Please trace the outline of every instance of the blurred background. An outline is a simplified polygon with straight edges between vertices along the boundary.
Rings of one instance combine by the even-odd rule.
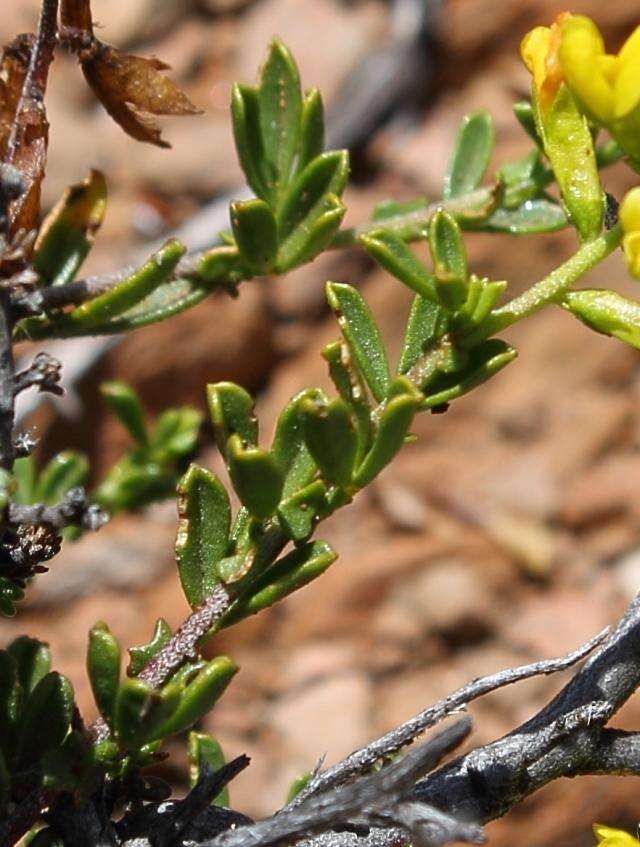
[[[640,586],[640,361],[637,352],[591,332],[559,309],[546,311],[508,333],[521,357],[494,381],[456,402],[445,416],[422,416],[414,427],[420,437],[354,505],[335,516],[320,533],[341,553],[338,563],[312,587],[216,639],[209,651],[230,653],[243,669],[206,723],[229,757],[246,751],[253,765],[232,784],[232,805],[252,815],[264,815],[281,805],[290,781],[323,755],[334,761],[470,679],[506,667],[570,651],[616,618]],[[565,8],[553,0],[199,0],[93,0],[101,38],[131,52],[157,55],[173,66],[173,75],[205,114],[164,124],[171,151],[133,143],[95,103],[73,61],[56,59],[48,104],[53,137],[44,199],[48,207],[93,166],[106,172],[110,196],[108,214],[85,272],[107,272],[136,259],[152,242],[178,230],[192,247],[208,245],[226,222],[227,201],[242,192],[242,176],[234,152],[227,105],[232,81],[253,82],[270,36],[278,34],[296,55],[305,87],[320,86],[329,112],[329,142],[352,149],[353,181],[345,196],[351,224],[365,219],[380,199],[440,196],[442,177],[459,120],[471,109],[488,108],[497,123],[496,165],[529,149],[510,107],[529,87],[517,50],[523,34]],[[324,303],[323,284],[329,277],[359,285],[378,318],[392,351],[398,348],[409,302],[408,292],[355,251],[328,254],[286,278],[245,283],[238,301],[215,295],[187,314],[116,341],[68,343],[58,349],[70,394],[54,407],[43,402],[34,418],[24,406],[23,416],[40,438],[42,456],[67,445],[89,452],[97,480],[128,444],[114,418],[107,418],[97,385],[106,378],[125,378],[140,392],[150,413],[185,402],[203,408],[205,382],[231,378],[257,394],[262,431],[267,436],[285,399],[303,387],[328,383],[318,350],[338,333]],[[0,620],[2,640],[24,631],[49,638],[57,667],[72,678],[84,713],[94,710],[83,669],[86,632],[103,617],[125,645],[147,642],[158,615],[177,625],[188,613],[173,566],[174,502],[138,514],[119,516],[99,533],[67,547],[30,591],[17,621]],[[636,780],[586,778],[550,786],[488,830],[494,845],[589,845],[593,820],[636,828],[640,804]],[[532,238],[468,235],[467,244],[474,272],[509,282],[512,294],[541,277],[574,249],[574,235],[568,232]],[[554,676],[508,688],[473,705],[474,745],[491,740],[531,715],[563,682]],[[615,48],[638,21],[637,2],[588,0],[571,8],[592,15]],[[1,42],[35,26],[39,0],[3,0],[0,22]],[[589,277],[589,286],[614,285],[634,296],[618,254]],[[605,187],[619,198],[630,184],[622,167],[605,172]],[[616,720],[619,726],[640,727],[640,704],[633,700]],[[179,744],[164,773],[181,786],[184,758]],[[206,437],[198,461],[222,473],[217,454]]]

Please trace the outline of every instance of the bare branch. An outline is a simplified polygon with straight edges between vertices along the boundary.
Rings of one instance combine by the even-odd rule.
[[[8,507],[8,521],[11,525],[16,526],[45,524],[59,531],[68,526],[80,526],[85,529],[95,531],[107,522],[108,516],[100,507],[89,502],[84,491],[80,486],[68,491],[58,504],[49,506],[43,504],[25,505],[10,503]]]
[[[37,387],[40,392],[47,392],[62,396],[64,392],[60,384],[62,366],[60,361],[47,353],[41,351],[35,357],[31,365],[26,369],[15,374],[13,388],[14,396],[31,387]]]

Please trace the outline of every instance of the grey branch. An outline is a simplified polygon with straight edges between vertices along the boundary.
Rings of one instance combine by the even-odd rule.
[[[40,392],[47,392],[59,395],[64,393],[60,383],[62,366],[59,360],[44,352],[40,352],[35,357],[31,365],[27,368],[15,374],[13,388],[14,396],[31,387],[37,387]]]
[[[48,506],[43,504],[25,505],[10,503],[8,509],[8,521],[12,526],[37,525],[45,524],[57,530],[61,530],[68,526],[80,526],[85,529],[95,531],[107,522],[109,516],[96,505],[89,502],[83,488],[77,487],[69,490],[57,505]]]

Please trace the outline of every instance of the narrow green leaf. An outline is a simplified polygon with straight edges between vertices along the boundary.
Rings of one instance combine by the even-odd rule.
[[[376,204],[372,213],[371,220],[375,222],[383,222],[391,220],[399,216],[403,216],[413,212],[420,212],[426,210],[429,204],[427,198],[423,197],[418,197],[410,201],[400,202],[393,200],[388,200],[382,201]]]
[[[382,338],[376,323],[367,305],[355,288],[345,284],[328,282],[326,288],[328,302],[337,317],[342,332],[357,366],[361,371],[375,399],[380,402],[385,398],[390,382],[390,373]]]
[[[405,334],[402,351],[398,367],[398,373],[403,374],[407,373],[429,346],[437,339],[438,329],[443,309],[430,299],[417,295],[413,301]]]
[[[299,149],[295,168],[298,172],[302,171],[310,161],[322,153],[324,146],[324,109],[321,94],[317,88],[312,88],[304,98],[302,108]]]
[[[492,119],[489,113],[483,110],[464,117],[459,130],[445,177],[443,193],[444,199],[450,199],[473,191],[480,183],[488,166],[492,154],[495,141],[495,132]]]
[[[82,484],[86,481],[89,473],[89,463],[85,455],[71,450],[67,450],[59,453],[47,464],[40,475],[36,489],[36,500],[51,505],[57,502],[72,488]]]
[[[286,795],[285,804],[286,805],[293,801],[298,794],[308,785],[313,775],[311,771],[307,771],[294,779],[290,785]]]
[[[468,274],[466,254],[460,228],[454,218],[447,211],[439,210],[431,219],[428,232],[429,244],[435,268],[435,281],[438,299],[443,307],[451,312],[455,311],[463,305],[467,297],[467,278]]]
[[[206,764],[214,773],[225,765],[225,758],[221,747],[217,740],[209,735],[193,731],[189,733],[188,748],[189,772],[189,781],[192,788],[197,784],[202,768]],[[219,794],[212,800],[212,804],[228,808],[230,804],[229,787],[225,786]]]
[[[283,43],[275,38],[270,45],[268,57],[262,69],[258,91],[259,119],[264,157],[264,162],[269,174],[268,187],[277,199],[282,193],[290,179],[294,157],[299,143],[302,109],[302,97],[298,70],[294,59]]]
[[[326,210],[322,200],[329,194],[340,197],[347,182],[349,171],[349,159],[347,150],[337,150],[323,153],[314,158],[296,178],[284,196],[278,216],[280,238],[284,240],[296,227],[304,225],[308,228]]]
[[[235,83],[232,88],[231,111],[235,143],[240,163],[248,183],[258,197],[268,201],[271,195],[271,191],[267,186],[262,168],[265,156],[260,126],[258,93],[256,88]]]
[[[72,335],[75,329],[86,333],[100,331],[112,319],[118,317],[145,298],[171,275],[185,251],[185,247],[177,241],[168,241],[150,260],[130,276],[103,294],[79,306],[68,314],[57,319],[57,325],[67,329]]]
[[[383,230],[377,231],[360,237],[359,241],[369,254],[384,268],[395,277],[422,296],[437,302],[438,297],[433,276],[417,258],[409,246],[402,239],[390,232]]]
[[[277,273],[284,273],[298,266],[311,261],[331,244],[340,226],[342,220],[346,212],[346,208],[338,196],[331,194],[325,194],[310,216],[310,220],[305,220],[280,244],[275,269]]]
[[[134,677],[138,675],[141,671],[167,643],[171,637],[171,629],[168,624],[163,618],[159,618],[156,623],[153,635],[151,641],[146,644],[140,646],[128,648],[130,660],[127,669],[128,676]]]
[[[320,517],[324,517],[330,510],[326,485],[320,480],[315,480],[305,487],[295,492],[280,502],[278,509],[278,515],[283,530],[288,537],[297,544],[308,539],[311,535]]]
[[[487,218],[478,224],[477,229],[493,232],[503,232],[516,235],[555,232],[567,226],[568,222],[566,215],[560,206],[556,203],[543,198],[538,198],[525,201],[522,205],[512,209],[501,208],[496,210]]]
[[[258,199],[232,202],[230,209],[231,222],[235,239],[242,257],[253,272],[260,273],[268,273],[274,262],[278,247],[278,236],[276,220],[270,208],[264,200]]]
[[[112,513],[125,509],[139,509],[148,504],[166,499],[175,493],[176,483],[176,473],[172,470],[168,471],[159,466],[156,462],[150,461],[144,464],[132,461],[127,455],[111,469],[107,476],[93,493],[93,500]]]
[[[208,712],[223,693],[239,669],[232,660],[225,656],[221,656],[209,662],[205,666],[183,691],[178,706],[170,718],[159,728],[158,737],[163,737],[180,732],[190,727],[199,720]]]
[[[251,588],[237,600],[221,621],[222,627],[226,627],[260,611],[272,605],[315,579],[327,570],[337,560],[337,555],[327,543],[322,541],[314,541],[300,546],[279,560],[261,576]]]
[[[613,291],[594,289],[584,289],[567,293],[562,304],[569,311],[591,328],[600,333],[614,337],[635,348],[640,350],[640,303],[625,298]]]
[[[0,749],[6,757],[10,757],[16,742],[16,731],[24,697],[24,691],[18,680],[16,662],[6,650],[0,650]]]
[[[192,407],[183,407],[167,410],[158,417],[151,441],[151,445],[154,456],[164,462],[177,460],[189,455],[195,450],[203,417],[200,411]]]
[[[90,630],[87,654],[87,671],[95,702],[102,716],[108,724],[112,725],[113,713],[120,680],[120,672],[121,656],[120,645],[105,623],[99,622]]]
[[[300,407],[301,402],[307,399],[319,401],[326,400],[326,395],[320,389],[306,389],[299,393],[285,406],[278,419],[271,449],[271,453],[284,478],[282,497],[287,497],[310,483],[314,476],[317,467],[308,450],[303,434],[303,428]]]
[[[191,606],[195,608],[202,602],[217,582],[216,564],[227,553],[231,519],[231,509],[228,494],[219,479],[212,472],[192,464],[178,485],[178,509],[179,521],[175,549],[181,583],[186,597]]]
[[[23,767],[40,760],[44,753],[59,746],[69,731],[74,707],[74,695],[72,685],[66,678],[55,672],[50,672],[39,681],[27,699],[22,714],[18,737],[19,758]]]
[[[51,656],[48,644],[31,637],[24,635],[18,637],[9,644],[6,651],[15,663],[16,677],[18,682],[26,694],[30,694],[39,682],[49,673],[51,666]]]
[[[359,370],[353,361],[349,346],[344,342],[335,342],[326,346],[321,353],[324,359],[328,362],[330,376],[339,394],[349,405],[352,410],[357,425],[358,445],[356,463],[360,462],[369,445],[372,425],[371,420],[372,412],[368,400],[366,387]]]
[[[370,483],[391,460],[401,448],[420,403],[420,397],[417,392],[399,394],[388,401],[382,412],[371,448],[356,472],[353,481],[356,486],[360,488],[364,487]]]
[[[144,447],[148,446],[149,439],[146,427],[144,411],[138,395],[132,387],[123,381],[116,380],[102,383],[100,387],[101,392],[110,408],[119,419],[134,440],[140,445]]]
[[[345,487],[350,485],[357,454],[358,440],[356,429],[348,404],[340,397],[329,403],[321,403],[309,399],[302,401],[301,408],[303,419],[305,440],[309,451],[327,482]]]
[[[536,123],[532,104],[528,101],[517,101],[513,107],[514,115],[527,135],[533,140],[536,145],[542,144],[536,128]]]
[[[258,437],[258,422],[254,412],[254,402],[252,397],[242,388],[234,383],[226,382],[208,384],[206,389],[208,406],[219,450],[224,456],[229,437],[237,433],[245,443],[256,444]]]
[[[235,490],[240,500],[253,516],[259,519],[265,519],[273,515],[281,497],[284,479],[278,465],[271,454],[257,447],[245,446],[240,436],[236,434],[229,438],[227,449],[227,460],[229,473]]]
[[[162,728],[176,712],[181,701],[181,686],[175,683],[170,683],[161,690],[155,689],[140,679],[128,678],[122,681],[117,694],[114,711],[114,728],[119,742],[126,748],[138,748],[147,743],[165,736]]]
[[[17,487],[13,495],[13,500],[18,503],[23,504],[32,504],[35,500],[35,493],[37,478],[37,466],[35,457],[32,453],[31,455],[19,458],[15,460],[12,470],[12,474]]]
[[[512,361],[517,355],[517,351],[504,342],[498,339],[489,339],[470,351],[467,366],[463,371],[439,375],[429,386],[429,392],[424,401],[424,406],[430,408],[447,403],[461,396],[488,379]]]
[[[105,214],[107,189],[104,177],[99,171],[92,170],[87,178],[78,184],[69,187],[42,224],[34,249],[33,264],[44,285],[59,285],[67,283],[73,279],[93,244],[96,232],[100,228]]]

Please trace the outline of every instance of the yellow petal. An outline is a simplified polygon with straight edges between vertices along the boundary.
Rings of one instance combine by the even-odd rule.
[[[613,115],[614,98],[613,88],[602,69],[598,66],[598,58],[605,54],[603,40],[599,30],[589,18],[576,14],[564,20],[561,26],[562,35],[559,50],[559,59],[564,77],[568,85],[588,110],[598,119],[603,122],[610,120]]]
[[[626,234],[636,232],[640,232],[640,187],[635,187],[626,194],[621,204],[619,211],[619,218],[623,229]]]
[[[638,26],[627,39],[618,54],[620,61],[624,62],[640,55],[640,26]]]
[[[523,60],[527,67],[534,77],[534,86],[539,90],[543,84],[546,73],[546,61],[549,50],[551,38],[551,28],[540,26],[528,33],[522,41],[520,49]]]
[[[620,64],[619,71],[614,86],[614,117],[618,119],[626,117],[640,102],[640,52],[634,55],[630,55],[628,59]]]
[[[624,236],[622,244],[628,269],[631,275],[640,279],[640,232],[635,232]],[[615,830],[615,835],[608,836],[600,843],[606,843],[607,847],[638,847],[639,841],[629,834],[619,830]]]
[[[620,66],[620,62],[618,57],[610,54],[603,54],[596,57],[596,64],[599,70],[610,84],[614,85],[616,78],[617,78]]]
[[[599,847],[606,844],[606,847],[637,847],[640,843],[637,839],[625,831],[613,828],[600,824],[593,824],[593,830],[598,840]]]

